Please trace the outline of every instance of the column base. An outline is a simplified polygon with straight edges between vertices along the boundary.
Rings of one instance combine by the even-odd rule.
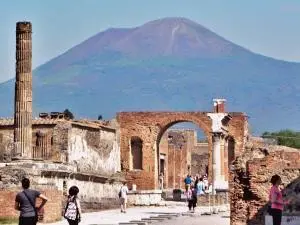
[[[218,180],[214,181],[214,185],[215,189],[228,189],[229,188],[229,184],[228,181],[226,181],[219,179],[221,180]]]

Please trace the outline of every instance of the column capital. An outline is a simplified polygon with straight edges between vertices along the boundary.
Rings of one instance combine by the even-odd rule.
[[[228,121],[226,120],[228,119],[224,119],[228,117],[228,114],[226,113],[207,113],[207,116],[211,118],[212,124],[212,132],[223,132],[228,130],[226,129],[227,123],[224,123],[225,120]]]

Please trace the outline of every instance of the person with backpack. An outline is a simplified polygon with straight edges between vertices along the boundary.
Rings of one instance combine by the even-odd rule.
[[[190,188],[187,192],[187,196],[188,204],[189,211],[194,212],[195,212],[195,210],[197,203],[197,188],[193,187],[195,186],[190,186]]]
[[[119,195],[120,202],[121,208],[121,213],[126,213],[127,196],[127,195],[129,191],[127,185],[127,183],[125,182],[123,182],[123,186],[120,188]]]
[[[31,189],[29,189],[30,185],[30,180],[27,178],[23,178],[21,182],[22,184],[23,191],[19,192],[16,196],[15,201],[15,209],[19,211],[20,211],[19,224],[20,225],[36,225],[38,221],[39,212],[41,212],[43,207],[46,203],[48,199],[47,198],[47,197],[42,194],[38,191]],[[40,198],[42,201],[39,207],[36,207],[36,198]]]
[[[69,224],[70,225],[78,225],[81,220],[81,211],[80,202],[78,198],[79,188],[76,186],[71,186],[69,190],[69,194],[65,210],[64,217],[65,218],[66,218]]]

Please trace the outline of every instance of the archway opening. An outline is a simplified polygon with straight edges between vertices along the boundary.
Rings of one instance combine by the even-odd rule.
[[[131,161],[132,169],[135,170],[142,170],[143,168],[143,141],[138,137],[132,137],[130,142],[131,150],[131,155],[132,163]]]
[[[168,190],[179,189],[184,189],[184,179],[189,174],[195,179],[198,177],[208,177],[209,159],[209,147],[208,138],[202,129],[197,125],[192,122],[179,121],[171,124],[164,129],[157,140],[157,154],[159,185],[160,189]]]

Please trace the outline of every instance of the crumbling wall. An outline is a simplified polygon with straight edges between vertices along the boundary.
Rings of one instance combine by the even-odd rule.
[[[120,170],[120,153],[118,144],[116,138],[116,133],[112,131],[98,129],[79,127],[74,126],[69,133],[68,158],[69,163],[77,167],[77,171],[84,172],[90,172],[104,174],[110,174]]]
[[[192,158],[191,156],[192,161],[191,168],[191,173],[193,176],[197,175],[197,174],[201,176],[205,175],[208,171],[209,159],[209,154],[208,143],[196,143],[192,152]]]
[[[61,219],[62,206],[63,198],[62,192],[56,186],[51,183],[49,183],[42,185],[38,183],[38,181],[33,173],[34,168],[27,168],[21,165],[11,165],[7,166],[0,167],[0,205],[6,207],[2,207],[0,211],[0,218],[13,218],[17,219],[20,213],[14,209],[15,199],[17,193],[22,190],[21,187],[21,181],[23,177],[28,177],[31,181],[31,188],[35,189],[47,196],[49,200],[44,208],[44,217],[43,222],[53,222]],[[36,203],[39,204],[39,202]]]
[[[268,200],[268,194],[271,186],[270,181],[272,175],[277,174],[282,177],[283,183],[287,185],[286,189],[284,191],[288,198],[293,197],[294,201],[290,204],[296,206],[298,204],[295,196],[298,186],[300,187],[299,181],[300,171],[300,154],[299,150],[281,146],[271,145],[267,145],[260,143],[248,142],[243,153],[233,162],[234,170],[230,172],[232,177],[231,188],[231,225],[247,225],[245,224],[255,225],[264,224],[264,214],[265,216]]]
[[[12,153],[14,145],[13,143],[14,135],[14,131],[12,125],[11,127],[7,127],[6,129],[2,127],[0,127],[0,162],[9,162],[11,161]]]

